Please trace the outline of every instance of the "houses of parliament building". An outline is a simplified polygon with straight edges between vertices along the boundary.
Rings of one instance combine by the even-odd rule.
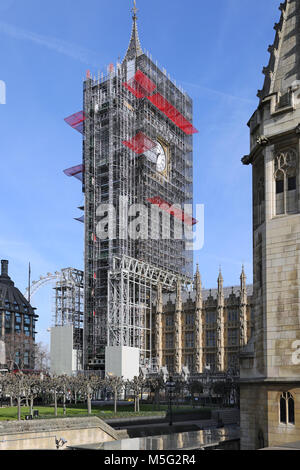
[[[238,373],[240,352],[250,338],[253,326],[252,317],[252,286],[246,286],[246,276],[243,268],[240,280],[240,285],[228,288],[223,286],[224,281],[220,270],[217,282],[217,288],[208,290],[202,288],[202,282],[198,266],[192,291],[183,291],[179,282],[177,292],[172,294],[162,294],[158,292],[155,315],[154,330],[155,344],[154,349],[158,367],[166,367],[171,374],[180,374],[185,366],[191,375],[201,374],[208,370],[213,373],[222,373],[230,371],[234,374]]]

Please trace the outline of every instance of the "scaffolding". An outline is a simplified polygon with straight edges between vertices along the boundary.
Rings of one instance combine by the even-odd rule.
[[[135,16],[131,41],[125,60],[114,65],[110,64],[106,74],[99,74],[97,78],[88,73],[84,82],[84,107],[82,112],[66,120],[75,129],[83,132],[83,191],[85,195],[84,219],[85,229],[85,312],[84,361],[86,365],[95,363],[95,358],[103,357],[109,330],[111,338],[115,338],[114,327],[108,308],[109,283],[113,282],[116,296],[115,282],[118,277],[113,277],[115,258],[127,257],[179,276],[193,277],[193,254],[186,250],[186,240],[174,237],[176,223],[181,223],[183,234],[187,225],[192,226],[196,221],[184,217],[184,204],[192,204],[193,182],[193,134],[198,131],[192,125],[193,106],[191,98],[153,61],[150,55],[140,49],[135,51],[137,30]],[[141,284],[138,294],[129,292],[127,305],[134,318],[131,344],[139,344],[147,356],[151,357],[151,345],[145,346],[145,334],[140,336],[140,329],[150,331],[145,325],[146,312],[153,295],[153,284]],[[147,234],[136,240],[123,235],[127,207],[138,203],[143,204],[149,211],[148,220],[144,219]],[[100,204],[111,204],[116,210],[115,235],[106,239],[97,237],[97,226],[102,217],[97,214]],[[166,167],[162,173],[157,170],[157,146],[163,147],[167,156]],[[158,198],[169,208],[175,204],[180,206],[176,216],[172,210],[165,210],[157,202]],[[165,222],[170,219],[170,237],[165,231]],[[120,204],[120,198],[126,201],[126,208]],[[114,341],[123,341],[120,337]]]
[[[56,327],[73,325],[73,345],[75,350],[79,351],[83,351],[83,329],[84,323],[83,319],[84,313],[84,291],[83,272],[73,268],[67,268],[61,270],[60,276],[56,280],[54,288],[54,297],[53,304],[54,308],[53,317],[53,326]]]
[[[107,329],[107,346],[133,347],[140,349],[140,362],[141,366],[150,366],[153,362],[152,351],[153,337],[152,321],[153,315],[152,308],[156,301],[156,292],[159,284],[163,292],[171,292],[175,291],[178,280],[185,284],[189,284],[191,280],[187,277],[177,275],[171,272],[149,264],[126,256],[119,258],[114,256],[112,269],[108,273]]]

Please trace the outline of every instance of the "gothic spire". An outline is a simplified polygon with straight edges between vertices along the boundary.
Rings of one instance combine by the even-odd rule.
[[[197,268],[194,283],[194,289],[196,293],[195,298],[196,304],[196,308],[200,308],[199,307],[202,302],[202,284],[201,277],[199,269],[199,265],[197,263]]]
[[[246,284],[246,278],[247,280],[246,275],[244,269],[244,265],[242,265],[242,272],[240,277],[241,283],[241,285],[245,286]]]
[[[201,288],[201,277],[199,269],[199,264],[197,264],[196,273],[194,277],[194,289],[195,291],[200,284],[200,290]]]
[[[224,282],[222,274],[221,266],[220,265],[218,280],[218,286],[219,290],[222,290],[223,288],[223,280]]]
[[[179,278],[177,282],[176,295],[176,310],[181,310],[182,308],[182,284],[180,279]]]
[[[300,79],[300,69],[299,71],[300,58],[300,0],[286,0],[280,4],[281,17],[279,22],[275,24],[274,28],[276,32],[274,43],[269,46],[270,59],[267,67],[264,67],[263,71],[265,78],[263,89],[258,91],[258,97],[262,100],[269,95],[275,93],[279,93],[283,95],[288,92],[291,87],[296,84],[294,82]]]
[[[134,0],[134,6],[132,10],[133,14],[132,19],[133,19],[133,23],[131,37],[128,49],[124,60],[127,61],[127,60],[131,60],[143,54],[139,39],[137,23],[137,14],[138,10],[136,6],[136,0]]]

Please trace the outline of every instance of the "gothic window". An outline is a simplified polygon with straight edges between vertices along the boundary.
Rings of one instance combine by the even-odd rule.
[[[230,310],[228,313],[228,322],[238,322],[238,312],[233,310]]]
[[[186,322],[186,326],[189,326],[194,325],[195,318],[193,313],[187,313],[185,318]]]
[[[228,332],[228,346],[237,346],[238,344],[238,330],[236,329],[229,329]]]
[[[295,424],[295,404],[294,399],[291,393],[287,392],[283,392],[280,397],[280,402],[279,406],[280,410],[280,423],[287,424]]]
[[[166,327],[173,327],[174,325],[174,316],[172,315],[167,315],[166,318]]]
[[[174,337],[172,333],[167,333],[165,339],[166,337],[166,349],[173,349],[174,347]]]
[[[188,367],[189,371],[189,372],[193,372],[194,366],[194,356],[192,355],[186,355],[185,358],[185,366]]]
[[[275,158],[275,164],[276,204],[276,215],[282,215],[297,212],[297,180],[296,176],[297,164],[296,152],[293,149],[277,154]]]
[[[211,324],[215,323],[216,321],[216,312],[214,311],[207,311],[206,314],[206,323]]]
[[[193,348],[194,346],[194,333],[189,332],[185,334],[185,338],[186,348]]]
[[[216,347],[216,332],[213,330],[208,330],[206,333],[206,346],[209,347]]]
[[[166,356],[165,360],[165,364],[167,368],[169,373],[172,373],[174,370],[174,356]]]

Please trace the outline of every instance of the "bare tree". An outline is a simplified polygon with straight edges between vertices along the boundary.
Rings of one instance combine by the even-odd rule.
[[[26,399],[29,399],[30,403],[30,414],[33,415],[33,408],[34,400],[40,393],[42,389],[42,380],[40,376],[34,375],[25,375],[23,381],[24,391]]]
[[[88,413],[90,416],[92,412],[92,408],[91,404],[93,395],[96,391],[98,391],[101,385],[101,380],[96,376],[88,376],[90,377],[86,377],[84,383],[87,400],[88,409]]]
[[[162,376],[155,376],[157,377],[152,377],[147,380],[148,387],[150,391],[154,396],[153,401],[153,406],[157,405],[160,410],[160,394],[163,389],[164,391],[165,386],[164,381]]]
[[[63,386],[62,381],[60,376],[54,376],[48,381],[50,382],[49,384],[51,388],[52,393],[54,400],[54,414],[57,418],[58,414],[58,399],[61,394],[62,394],[63,390]]]
[[[34,358],[35,370],[41,371],[47,373],[49,373],[50,369],[50,354],[48,346],[41,342],[34,344]]]
[[[125,383],[123,379],[123,378],[118,377],[114,376],[108,376],[105,380],[105,385],[113,392],[114,398],[114,412],[117,413],[117,404],[119,392],[124,388]]]
[[[17,403],[18,415],[18,421],[22,420],[21,419],[21,406],[22,398],[23,398],[25,394],[24,387],[24,375],[21,373],[16,374],[10,373],[5,376],[6,381],[5,386],[5,391],[9,394],[11,401],[11,406],[13,406],[13,400],[15,399]]]
[[[146,382],[143,376],[138,376],[140,377],[134,377],[133,381],[129,381],[130,387],[134,392],[134,398],[135,396],[134,403],[134,411],[136,412],[140,412],[140,395],[146,385]]]

